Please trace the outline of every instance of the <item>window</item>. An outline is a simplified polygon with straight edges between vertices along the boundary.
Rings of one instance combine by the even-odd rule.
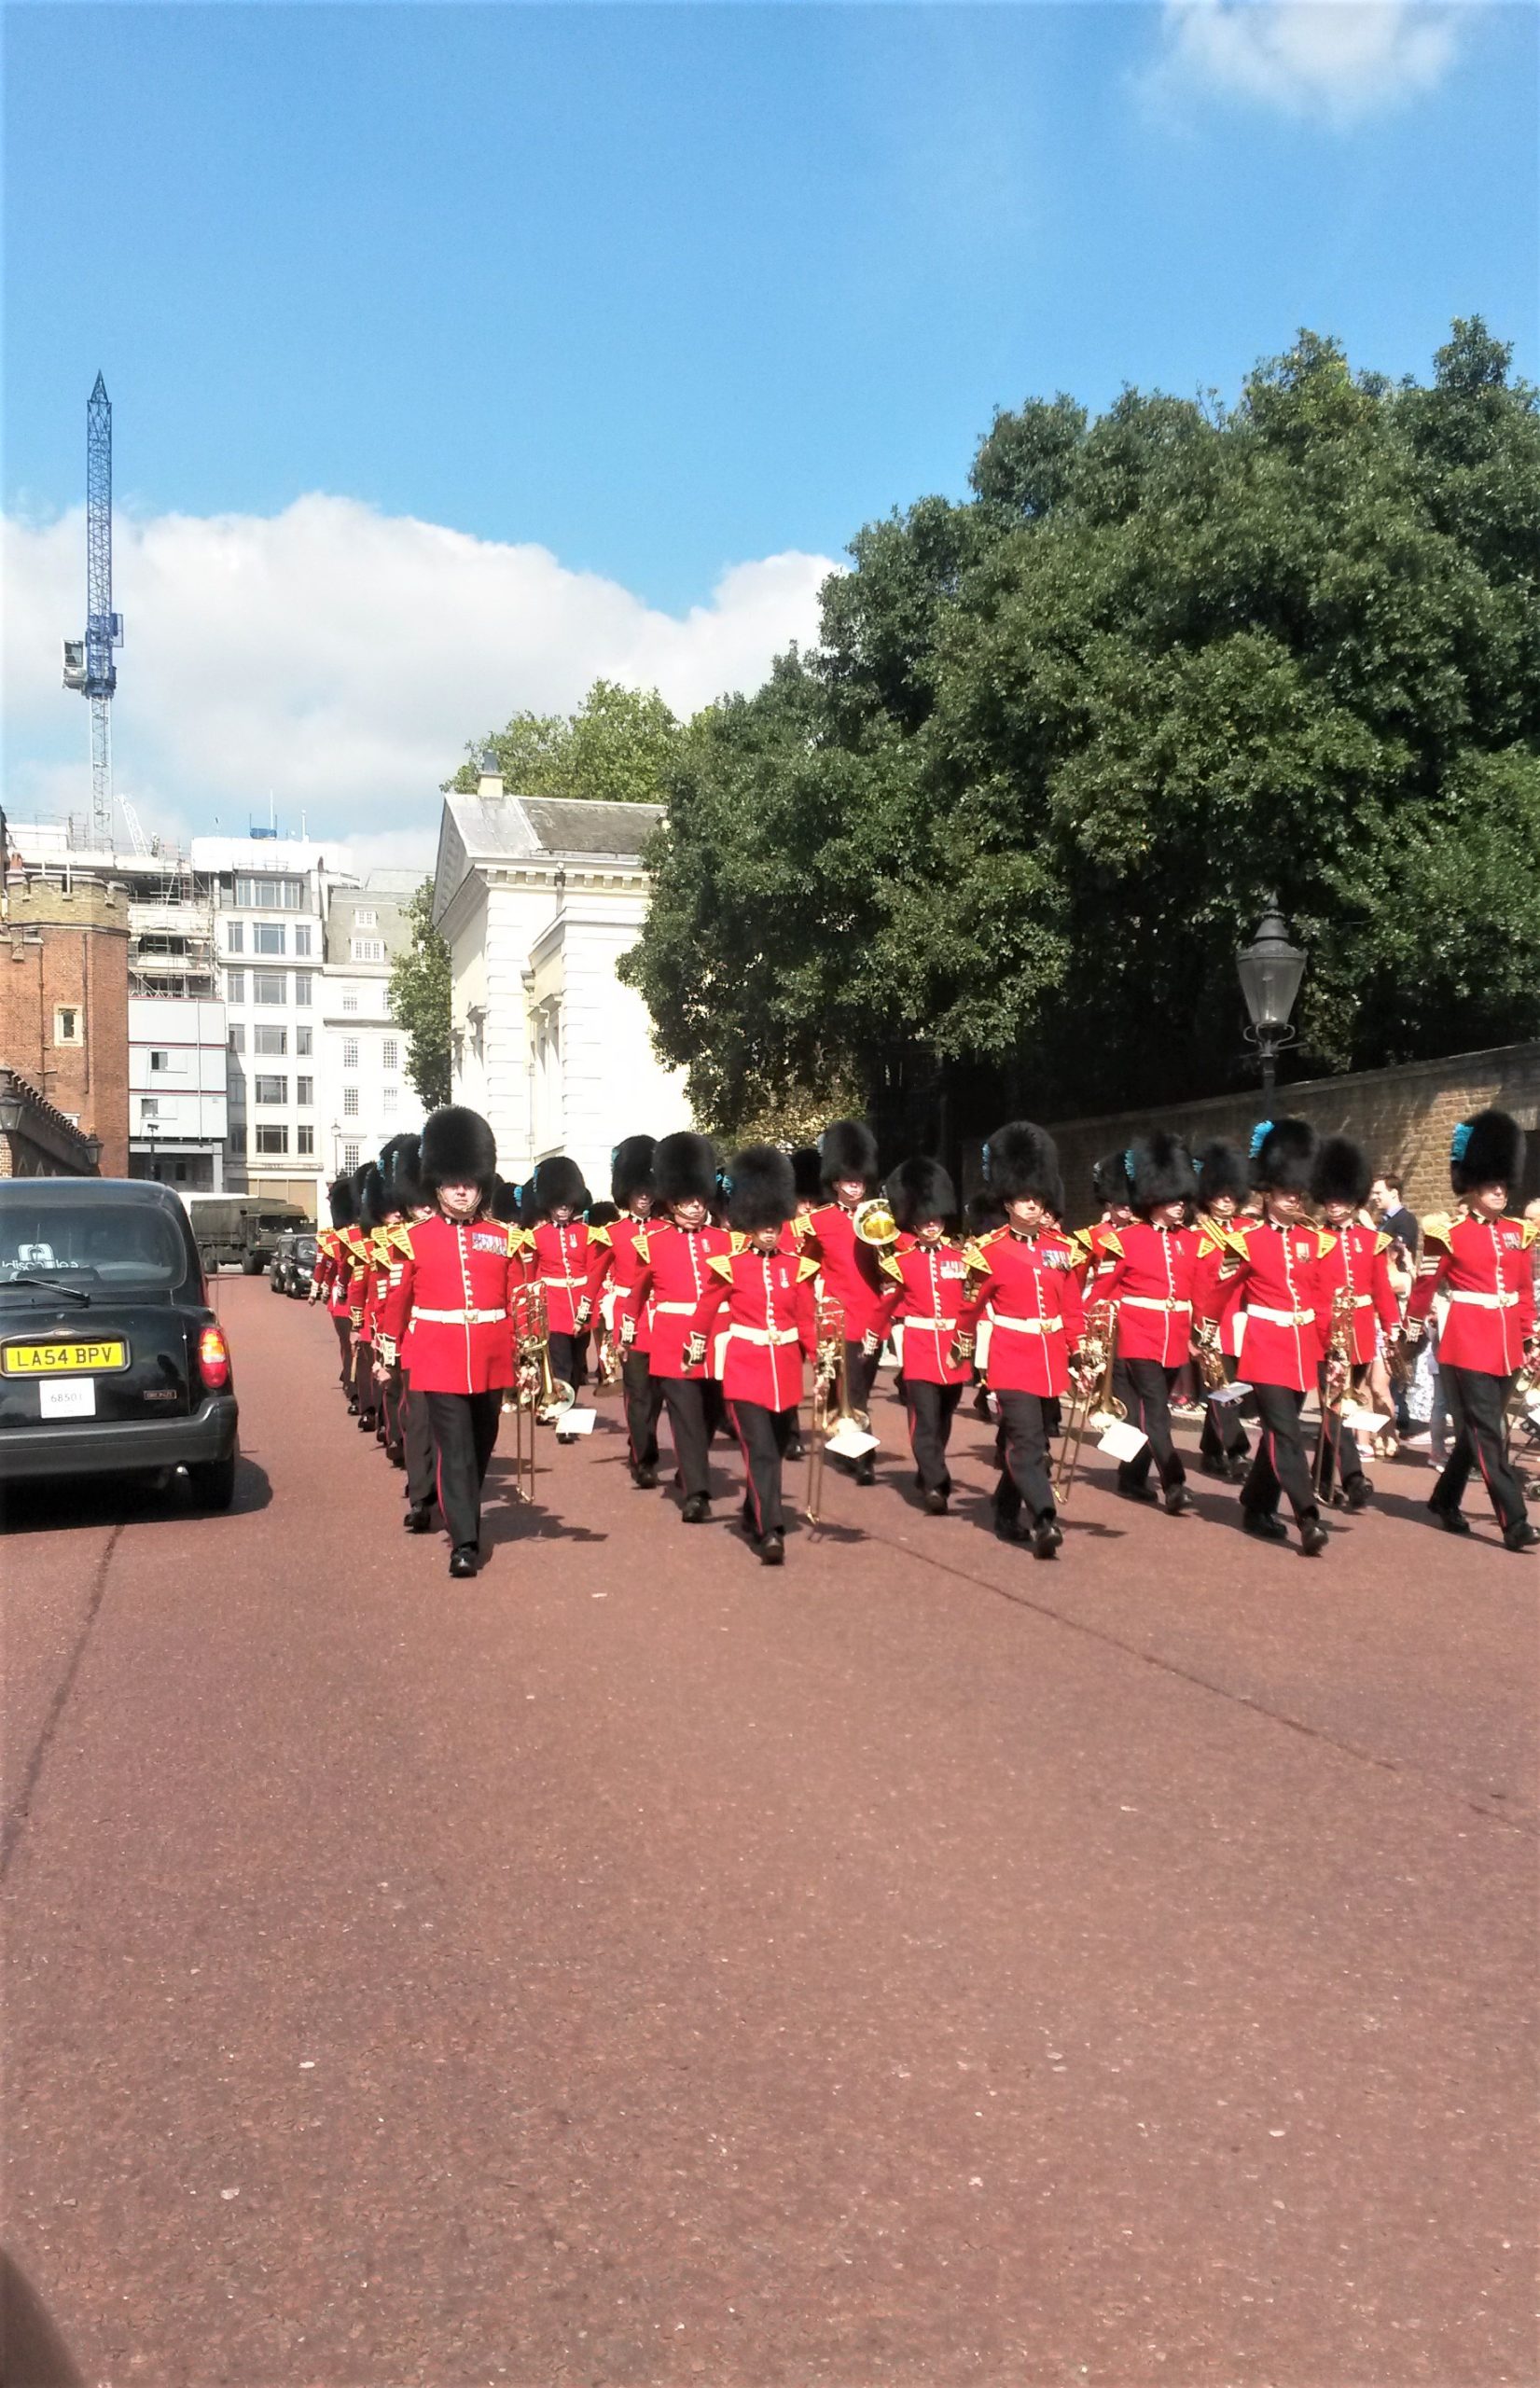
[[[344,1117],[354,1118],[359,1117],[359,1090],[355,1088],[344,1088],[342,1098],[342,1109]]]
[[[312,1002],[312,977],[308,971],[295,974],[294,988],[294,1000],[297,1007],[309,1007]]]
[[[296,1132],[296,1151],[300,1156],[313,1156],[315,1148],[314,1142],[314,1130],[312,1126],[299,1125]]]
[[[356,1013],[358,1009],[358,994],[351,991],[343,993],[341,1000],[341,1010],[345,1013]]]
[[[149,1054],[149,1067],[152,1072],[169,1072],[171,1065],[171,1058],[169,1050],[152,1048]]]
[[[357,1069],[359,1065],[359,1040],[355,1038],[344,1038],[342,1048],[342,1066],[346,1069]]]
[[[255,1079],[255,1101],[259,1105],[284,1105],[287,1100],[287,1080],[285,1076],[257,1075]]]
[[[286,1126],[272,1124],[259,1124],[256,1131],[256,1148],[258,1154],[276,1155],[286,1155],[288,1151],[288,1130]]]
[[[293,951],[297,958],[310,958],[312,951],[312,930],[309,924],[296,924],[294,931],[294,940]]]
[[[154,1097],[145,1096],[141,1098],[141,1118],[146,1120],[159,1118],[159,1099]]]
[[[59,1045],[78,1045],[83,1042],[82,1015],[78,1007],[62,1006],[54,1009],[54,1044]]]
[[[243,1053],[245,1049],[245,1031],[243,1023],[233,1023],[229,1027],[228,1037],[229,1050],[233,1053]]]
[[[285,952],[285,931],[283,925],[257,922],[254,926],[254,951],[259,955],[281,956]]]
[[[283,1056],[287,1051],[287,1032],[284,1027],[274,1024],[258,1023],[254,1026],[254,1049],[256,1053],[268,1056]]]
[[[230,1128],[229,1140],[231,1155],[243,1157],[247,1149],[246,1129],[244,1123],[235,1123]]]
[[[387,1038],[382,1041],[382,1062],[384,1070],[394,1072],[399,1068],[399,1052],[398,1040],[392,1038]]]
[[[227,923],[227,951],[232,954],[240,954],[244,952],[244,923],[233,921]]]
[[[303,909],[305,882],[302,879],[237,875],[234,882],[234,903],[238,908],[246,909],[298,910]]]
[[[309,1057],[312,1055],[313,1048],[313,1031],[309,1025],[298,1025],[295,1033],[295,1051],[298,1057]]]
[[[313,1104],[313,1077],[302,1075],[296,1079],[296,1104],[301,1107],[311,1107]]]
[[[350,955],[354,962],[379,963],[384,960],[383,941],[377,937],[354,937],[350,940]]]
[[[233,969],[227,972],[226,983],[227,998],[229,1002],[242,1003],[245,1002],[245,973],[243,969]]]
[[[286,994],[286,974],[263,971],[253,971],[253,999],[257,1005],[281,1006],[284,1003]]]
[[[397,1090],[393,1086],[386,1086],[382,1092],[382,1105],[384,1113],[391,1113],[396,1108]]]
[[[378,914],[376,909],[360,908],[354,910],[353,924],[356,930],[368,929],[372,930],[378,926]]]
[[[360,1158],[360,1145],[350,1142],[343,1145],[343,1169],[350,1173],[357,1169]]]

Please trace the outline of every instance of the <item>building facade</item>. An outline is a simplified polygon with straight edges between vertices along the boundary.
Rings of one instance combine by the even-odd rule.
[[[5,854],[0,952],[0,1062],[24,1078],[45,1105],[101,1146],[100,1173],[110,1177],[128,1174],[130,1121],[128,1031],[129,904],[126,889],[89,868],[29,862],[7,828]]]
[[[388,984],[392,964],[409,936],[404,909],[419,881],[414,873],[381,869],[365,875],[355,885],[332,888],[326,924],[319,1085],[326,1176],[350,1170],[375,1154],[392,1135],[421,1128],[423,1109],[406,1074],[407,1039],[388,1009]]]

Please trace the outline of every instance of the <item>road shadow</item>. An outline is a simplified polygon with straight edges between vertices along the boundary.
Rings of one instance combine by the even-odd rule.
[[[63,2339],[38,2296],[13,2259],[0,2250],[0,2388],[83,2388],[82,2376],[69,2354]]]
[[[271,1482],[260,1463],[243,1452],[238,1463],[235,1495],[228,1512],[199,1506],[193,1496],[190,1484],[182,1471],[168,1471],[163,1479],[150,1474],[30,1479],[0,1486],[0,1534],[67,1532],[166,1521],[190,1514],[215,1524],[266,1509],[273,1499]]]

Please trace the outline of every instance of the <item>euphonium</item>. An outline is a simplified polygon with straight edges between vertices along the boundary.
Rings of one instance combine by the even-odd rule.
[[[890,1250],[896,1243],[899,1231],[892,1212],[885,1199],[876,1196],[857,1205],[853,1215],[855,1237],[859,1242],[870,1248],[881,1251]]]

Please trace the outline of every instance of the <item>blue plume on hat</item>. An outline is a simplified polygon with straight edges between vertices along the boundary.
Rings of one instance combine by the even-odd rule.
[[[1125,1149],[1123,1156],[1123,1162],[1125,1173],[1131,1182],[1134,1175],[1134,1152],[1132,1147]]]
[[[1454,1130],[1450,1148],[1450,1160],[1457,1165],[1464,1160],[1472,1135],[1472,1122],[1461,1121]]]
[[[1269,1120],[1262,1120],[1255,1126],[1251,1136],[1249,1147],[1249,1159],[1254,1160],[1258,1157],[1265,1140],[1270,1132],[1273,1123]]]

